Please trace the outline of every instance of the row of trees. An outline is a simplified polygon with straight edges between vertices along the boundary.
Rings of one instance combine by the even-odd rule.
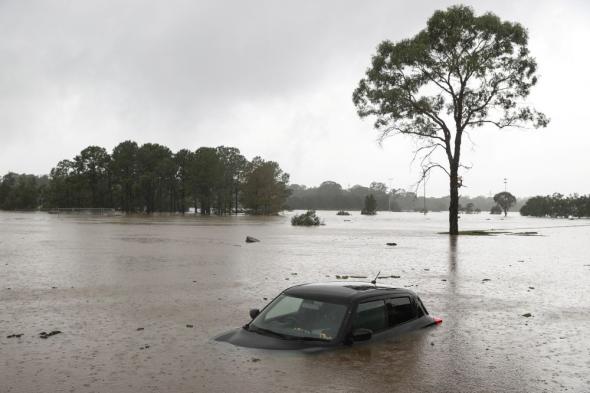
[[[19,209],[24,210],[34,209],[44,204],[44,199],[45,193],[49,180],[47,176],[43,176],[39,177],[34,175],[26,174],[18,174],[10,172],[0,178],[0,209],[5,210],[15,210]]]
[[[288,185],[289,175],[283,172],[277,163],[256,157],[249,162],[237,148],[221,146],[216,148],[203,147],[193,151],[183,149],[175,153],[163,145],[148,143],[140,146],[134,141],[125,141],[116,146],[110,155],[105,148],[90,145],[71,160],[62,160],[51,171],[49,177],[38,178],[31,175],[20,175],[22,186],[11,174],[4,176],[2,185],[7,184],[7,189],[22,190],[9,193],[13,197],[0,199],[1,207],[7,209],[51,208],[58,207],[94,208],[113,208],[128,212],[185,212],[192,207],[204,214],[229,214],[241,207],[254,214],[274,214],[282,209],[289,194]]]
[[[590,195],[581,195],[575,194],[567,196],[557,193],[552,195],[531,197],[520,210],[520,214],[524,216],[549,217],[590,217]]]
[[[440,197],[427,197],[424,204],[424,198],[413,192],[400,189],[390,189],[382,182],[373,182],[367,187],[358,185],[345,189],[338,183],[331,181],[326,181],[317,187],[309,187],[295,184],[290,186],[291,194],[287,201],[287,205],[292,209],[311,210],[361,210],[364,206],[365,198],[372,193],[376,201],[376,209],[383,211],[389,210],[394,211],[422,211],[425,204],[428,211],[444,211],[449,209],[450,196]],[[496,203],[492,197],[479,196],[475,197],[461,196],[459,210],[466,213],[476,213],[480,211],[489,211]],[[525,200],[517,200],[514,206],[516,210],[523,204]]]
[[[389,194],[387,188],[384,183],[372,182],[368,188],[360,185],[356,185],[348,189],[343,189],[341,185],[333,181],[324,181],[319,187],[307,187],[303,185],[294,184],[290,186],[291,194],[287,201],[287,205],[292,209],[319,210],[360,210],[363,208],[366,195],[373,194],[377,202],[378,209],[385,211],[388,207]]]

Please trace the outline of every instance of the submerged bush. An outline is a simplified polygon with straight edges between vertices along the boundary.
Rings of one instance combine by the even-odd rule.
[[[309,210],[302,214],[297,215],[293,216],[291,220],[291,224],[295,226],[320,226],[320,218],[316,215],[315,210]]]
[[[346,211],[342,210],[341,210],[337,212],[337,215],[342,216],[350,216],[350,213]]]
[[[502,208],[498,205],[497,204],[491,208],[490,214],[493,214],[498,215],[502,214]]]

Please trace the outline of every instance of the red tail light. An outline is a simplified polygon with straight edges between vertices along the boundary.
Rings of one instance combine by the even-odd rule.
[[[437,317],[433,317],[434,321],[435,324],[438,325],[442,324],[443,320],[442,319]]]

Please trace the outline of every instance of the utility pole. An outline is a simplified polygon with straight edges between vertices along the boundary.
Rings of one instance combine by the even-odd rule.
[[[508,179],[506,178],[504,178],[505,192],[507,191],[507,183]]]

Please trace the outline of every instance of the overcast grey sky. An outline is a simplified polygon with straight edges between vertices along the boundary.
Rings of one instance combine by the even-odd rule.
[[[407,189],[418,180],[419,164],[410,165],[415,142],[405,136],[395,136],[379,146],[370,120],[359,120],[350,97],[363,74],[378,43],[383,39],[397,40],[417,34],[432,13],[457,2],[445,1],[170,1],[0,1],[0,174],[10,171],[45,174],[61,159],[71,158],[87,145],[100,145],[110,150],[124,139],[165,144],[173,150],[223,145],[236,146],[250,159],[256,155],[278,161],[294,183],[315,186],[325,180],[337,181],[345,187],[377,180]],[[579,1],[510,1],[465,1],[479,13],[491,11],[508,20],[521,22],[529,30],[531,50],[539,65],[540,80],[529,100],[553,120],[546,130],[501,130],[481,128],[470,133],[473,144],[464,144],[464,163],[474,167],[464,174],[464,195],[487,195],[503,189],[503,177],[508,177],[508,188],[517,196],[553,193],[590,193],[590,136],[587,125],[590,51],[590,3]],[[448,181],[443,173],[432,173],[427,192],[431,195],[447,195]]]

